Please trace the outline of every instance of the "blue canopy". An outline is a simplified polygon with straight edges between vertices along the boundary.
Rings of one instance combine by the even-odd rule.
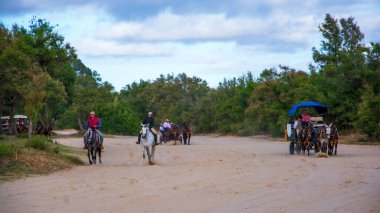
[[[315,109],[320,114],[327,113],[327,107],[324,105],[314,101],[307,101],[294,105],[288,112],[288,117],[295,116],[298,109],[300,108],[307,107],[311,107]]]

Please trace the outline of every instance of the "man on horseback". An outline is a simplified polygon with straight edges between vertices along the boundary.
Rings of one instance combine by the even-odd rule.
[[[169,119],[166,119],[163,125],[164,130],[167,131],[172,128],[171,124],[169,123]]]
[[[158,144],[157,141],[157,133],[155,129],[154,128],[154,120],[152,116],[153,113],[151,112],[149,112],[142,122],[144,124],[148,124],[149,126],[150,131],[152,132],[154,136],[154,141],[156,146]],[[137,140],[136,144],[140,144],[141,132],[140,133],[138,136],[138,142]]]
[[[103,135],[101,131],[100,132],[100,128],[102,124],[101,120],[96,116],[94,111],[92,111],[88,120],[87,121],[87,128],[94,128],[99,136],[100,136],[100,140],[101,148],[104,149],[103,144]],[[88,130],[84,136],[84,145],[83,149],[87,149],[88,148],[87,143],[87,138],[88,132],[91,130]]]

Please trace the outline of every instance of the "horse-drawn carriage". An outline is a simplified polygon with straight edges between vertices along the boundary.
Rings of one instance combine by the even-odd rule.
[[[191,131],[191,130],[186,124],[182,130],[175,124],[169,129],[163,129],[159,131],[161,132],[160,139],[160,144],[166,143],[169,141],[170,141],[174,140],[174,144],[176,144],[178,140],[181,144],[190,145]]]
[[[311,123],[303,123],[295,129],[292,124],[287,124],[287,134],[289,135],[290,141],[289,151],[292,155],[295,153],[299,154],[303,153],[304,155],[307,150],[308,156],[310,150],[314,150],[315,153],[320,152],[324,152],[332,155],[334,148],[336,153],[338,138],[338,132],[336,127],[331,124],[329,125],[324,124],[322,117],[311,117]],[[288,117],[295,117],[296,113],[299,108],[303,108],[307,107],[315,109],[315,110],[319,115],[327,113],[327,108],[325,105],[312,101],[306,101],[293,106],[288,112]]]
[[[173,124],[172,124],[171,128],[165,129],[160,130],[161,133],[160,138],[160,144],[166,143],[172,140],[174,140],[176,145],[177,140],[178,141],[182,144],[182,136],[180,132],[180,130],[177,125]]]

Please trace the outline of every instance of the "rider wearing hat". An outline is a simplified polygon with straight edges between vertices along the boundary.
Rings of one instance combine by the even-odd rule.
[[[171,129],[172,126],[171,125],[169,122],[170,122],[169,119],[166,119],[163,125],[164,130],[166,131],[170,129]]]
[[[148,124],[149,126],[150,131],[152,132],[154,136],[154,140],[156,145],[158,144],[157,141],[157,133],[155,129],[154,128],[154,118],[152,116],[153,113],[151,112],[149,112],[142,122],[144,124]],[[135,143],[140,144],[141,132],[140,133],[138,136],[138,141]]]
[[[100,130],[101,125],[102,127],[102,123],[100,119],[96,116],[94,111],[92,111],[91,110],[89,119],[87,121],[87,125],[86,125],[88,129],[90,128],[94,128],[99,135],[100,137],[101,148],[104,149],[103,144],[103,134]],[[88,130],[85,135],[84,138],[84,145],[83,149],[87,149],[87,135],[89,130]]]

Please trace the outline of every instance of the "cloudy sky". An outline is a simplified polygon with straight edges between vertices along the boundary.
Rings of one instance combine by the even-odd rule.
[[[65,37],[66,41],[76,48],[79,56],[88,67],[99,72],[103,80],[112,83],[117,91],[126,85],[135,81],[153,79],[162,74],[185,72],[188,76],[197,76],[207,81],[214,88],[225,78],[238,77],[250,70],[257,77],[263,69],[277,66],[280,64],[307,71],[308,64],[312,62],[311,50],[313,46],[318,48],[322,38],[317,29],[327,12],[338,18],[353,16],[365,35],[365,42],[380,42],[380,0],[203,0],[45,0],[0,0],[0,21],[9,26],[15,23],[27,26],[33,16],[46,19],[53,25],[58,24],[57,32]]]

